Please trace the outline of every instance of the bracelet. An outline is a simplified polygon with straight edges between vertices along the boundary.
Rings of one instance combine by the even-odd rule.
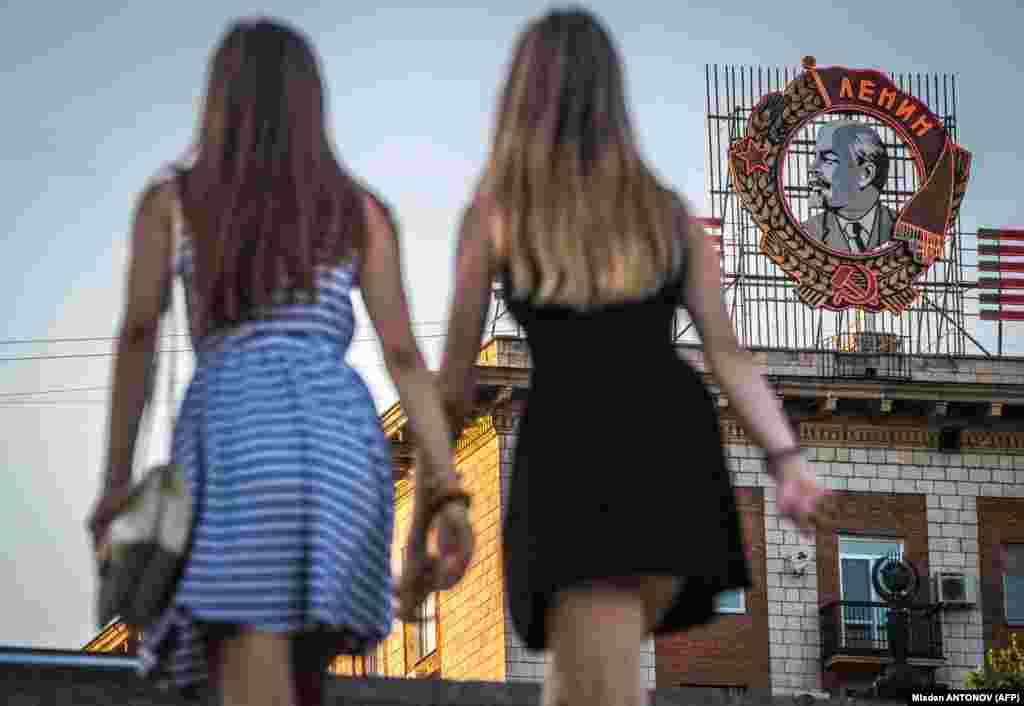
[[[428,507],[427,517],[432,518],[442,507],[450,502],[458,501],[464,503],[468,509],[471,503],[471,495],[465,491],[460,489],[452,489],[446,491],[433,500]]]
[[[766,452],[765,457],[766,463],[768,467],[768,473],[771,477],[775,475],[772,471],[772,467],[789,458],[795,456],[799,456],[803,453],[803,449],[798,445],[774,451],[770,452]]]

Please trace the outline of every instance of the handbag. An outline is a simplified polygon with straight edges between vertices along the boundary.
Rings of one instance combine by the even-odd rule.
[[[168,605],[182,573],[193,525],[193,508],[192,495],[183,469],[178,464],[169,462],[150,468],[133,487],[109,526],[108,532],[99,545],[96,557],[98,574],[97,617],[101,628],[118,618],[132,628],[141,628],[158,618]],[[179,202],[175,198],[175,216],[172,227],[170,285],[167,319],[171,319],[174,308],[174,288],[178,230],[180,222]],[[152,435],[153,395],[149,393],[144,413],[145,439]],[[176,357],[168,372],[168,401],[174,405]],[[156,367],[156,359],[150,372],[148,386],[153,392]]]

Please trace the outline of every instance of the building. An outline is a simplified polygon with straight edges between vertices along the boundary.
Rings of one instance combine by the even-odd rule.
[[[710,219],[705,219],[719,253],[727,302],[741,343],[754,353],[799,433],[820,478],[831,490],[832,523],[807,542],[777,516],[773,484],[765,475],[760,452],[749,443],[709,374],[706,380],[718,403],[755,585],[748,591],[721,595],[717,620],[690,632],[647,643],[643,673],[649,687],[700,687],[785,693],[838,694],[867,687],[889,660],[887,611],[870,580],[877,559],[896,554],[912,564],[921,582],[910,617],[909,663],[942,684],[957,688],[990,648],[1005,645],[1012,630],[1024,630],[1024,358],[1004,355],[1004,343],[1024,313],[1013,309],[1024,297],[1000,293],[1024,287],[1020,272],[1022,231],[962,233],[957,219],[939,239],[943,255],[915,280],[924,292],[898,313],[813,309],[797,294],[798,284],[763,253],[762,232],[738,197],[727,164],[736,143],[747,143],[742,159],[767,173],[766,150],[742,135],[754,107],[771,108],[754,90],[783,91],[791,72],[751,67],[707,67]],[[497,291],[493,324],[479,358],[478,414],[457,442],[457,464],[474,499],[472,516],[478,540],[476,558],[462,583],[428,601],[422,626],[397,625],[388,640],[369,656],[339,659],[331,668],[337,673],[462,680],[537,681],[543,676],[544,656],[524,650],[506,614],[500,528],[516,441],[517,422],[529,389],[530,355],[516,328],[498,333],[505,314]],[[815,131],[839,114],[822,112],[793,123],[786,171],[778,183],[792,219],[808,218],[810,190],[804,177],[814,160]],[[416,475],[402,411],[396,404],[381,417],[394,449],[396,494],[395,563],[400,564]],[[927,182],[892,122],[873,125],[892,158],[882,199],[894,212],[914,198]],[[956,93],[929,87],[949,84],[949,76],[925,77],[923,99],[956,138]],[[682,313],[673,332],[680,354],[705,371],[701,349]],[[125,643],[113,625],[95,643],[112,650]],[[977,342],[983,325],[998,342],[993,353]],[[890,94],[922,83],[897,76]],[[847,295],[865,294],[851,275]],[[685,460],[685,433],[680,434],[680,466]],[[995,259],[971,262],[966,252]],[[574,469],[585,484],[587,469]],[[679,537],[679,552],[691,538]]]
[[[868,685],[886,661],[885,609],[869,583],[872,560],[895,552],[907,557],[923,579],[911,625],[911,663],[933,672],[937,682],[956,687],[982,662],[984,649],[1004,645],[1016,624],[1024,631],[1024,611],[1020,591],[1023,558],[1010,562],[1024,547],[1024,359],[913,358],[910,382],[879,379],[839,380],[822,375],[840,357],[857,357],[857,353],[771,351],[755,352],[799,431],[819,476],[833,492],[834,525],[807,542],[776,515],[772,482],[765,476],[759,450],[748,444],[724,397],[717,395],[755,582],[750,592],[721,596],[719,619],[691,632],[657,640],[648,669],[652,687],[705,686],[807,693],[834,692]],[[517,419],[529,385],[529,354],[522,338],[498,336],[484,346],[479,363],[481,415],[459,441],[459,467],[476,500],[473,515],[479,539],[478,556],[464,582],[436,601],[437,627],[433,635],[410,640],[409,627],[395,632],[386,648],[386,674],[438,673],[445,678],[536,680],[542,673],[543,656],[523,651],[503,613],[498,519],[508,485]],[[402,414],[396,406],[384,418],[395,447],[401,489],[410,455],[401,432]],[[700,349],[683,345],[681,353],[702,369]],[[408,489],[399,494],[400,515],[408,516]],[[438,646],[431,657],[420,660],[422,644]]]
[[[894,551],[906,556],[924,579],[912,620],[911,663],[934,673],[937,682],[956,687],[983,659],[984,650],[1005,644],[1016,624],[1024,631],[1024,604],[1020,601],[1024,559],[1008,562],[1024,549],[1024,360],[914,358],[910,383],[873,379],[843,381],[822,376],[832,354],[808,352],[763,351],[755,352],[799,431],[820,478],[833,492],[835,525],[806,542],[776,515],[772,483],[764,473],[759,451],[747,443],[723,396],[717,396],[755,584],[750,591],[721,597],[721,616],[709,625],[649,644],[646,671],[650,687],[698,686],[800,693],[836,692],[868,685],[886,663],[885,610],[869,584],[870,561]],[[474,499],[472,515],[478,543],[475,559],[463,582],[425,604],[433,623],[415,626],[398,624],[387,642],[366,657],[340,658],[331,669],[339,674],[534,682],[543,675],[544,656],[523,650],[510,626],[503,600],[500,519],[508,487],[518,419],[529,385],[529,355],[523,339],[498,335],[483,348],[479,361],[479,415],[458,441],[458,467]],[[411,508],[414,474],[400,406],[393,406],[381,419],[395,450],[397,519],[395,549],[398,562]],[[115,624],[86,649],[123,650],[128,634]],[[699,349],[683,346],[680,353],[703,368]]]

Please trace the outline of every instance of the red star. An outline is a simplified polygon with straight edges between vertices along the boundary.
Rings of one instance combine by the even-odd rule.
[[[731,155],[738,160],[742,160],[745,164],[745,176],[749,176],[756,171],[762,171],[768,174],[769,170],[766,160],[769,149],[759,147],[752,137],[747,137],[733,144],[729,151]]]

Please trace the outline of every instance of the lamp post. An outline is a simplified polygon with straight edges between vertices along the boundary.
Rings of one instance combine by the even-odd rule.
[[[886,613],[886,628],[889,648],[892,661],[874,683],[875,696],[882,698],[909,698],[909,692],[927,685],[921,674],[908,664],[910,623],[910,606],[920,587],[920,577],[914,565],[897,553],[877,559],[872,570],[872,582],[876,592],[888,606]]]

